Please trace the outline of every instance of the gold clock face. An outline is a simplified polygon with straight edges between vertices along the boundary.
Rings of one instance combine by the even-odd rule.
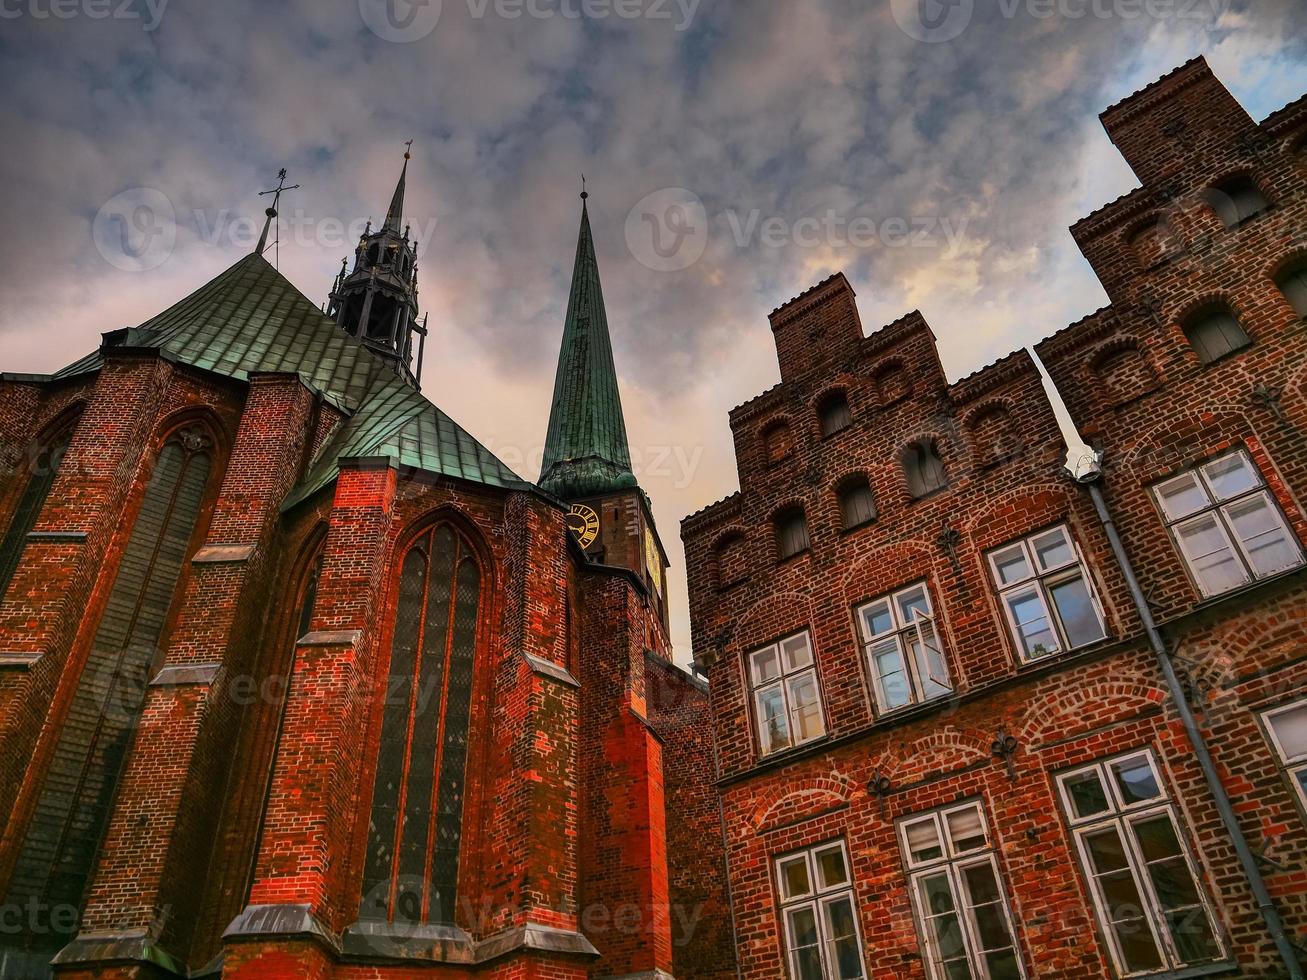
[[[645,556],[648,572],[657,592],[661,595],[663,589],[661,559],[659,551],[652,533],[649,528],[645,528]]]
[[[598,536],[600,527],[599,516],[593,509],[583,504],[574,504],[569,513],[567,519],[568,526],[577,539],[583,549],[587,549],[594,543]]]

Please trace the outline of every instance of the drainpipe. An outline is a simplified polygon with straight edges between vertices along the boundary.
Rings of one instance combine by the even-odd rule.
[[[1303,970],[1251,850],[1241,828],[1174,669],[1169,652],[1152,616],[1101,490],[1101,455],[1095,454],[1091,464],[1082,463],[1082,471],[1067,469],[1077,481],[1086,485],[1116,560],[1125,578],[1134,606],[1143,625],[1172,699],[1193,749],[1224,826],[1232,842],[1260,913],[1291,980],[1304,980]]]

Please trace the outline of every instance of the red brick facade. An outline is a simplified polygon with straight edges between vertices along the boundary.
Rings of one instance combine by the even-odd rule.
[[[12,377],[0,382],[1,520],[8,527],[44,443],[73,418],[72,438],[0,607],[0,763],[6,818],[0,844],[0,879],[5,891],[0,977],[44,976],[93,977],[338,977],[541,978],[726,976],[731,965],[719,847],[704,848],[704,833],[719,837],[704,686],[670,663],[661,598],[650,594],[644,549],[632,550],[630,567],[589,562],[568,531],[564,506],[540,493],[400,469],[387,457],[346,458],[329,486],[287,507],[288,494],[344,417],[294,374],[254,374],[240,381],[108,342],[99,371],[75,381]],[[396,631],[403,556],[431,528],[451,528],[479,571],[454,922],[422,924],[361,919],[360,906]],[[40,833],[36,802],[78,776],[55,757],[90,650],[166,439],[183,427],[202,430],[211,466],[178,583],[160,602],[167,616],[143,679],[102,710],[129,714],[130,732],[81,904],[25,900],[14,869]]]
[[[1020,350],[953,384],[944,379],[931,330],[916,312],[864,337],[850,284],[836,274],[771,314],[781,383],[730,413],[742,490],[683,521],[695,651],[709,678],[734,925],[741,976],[934,977],[954,951],[956,974],[1045,977],[1202,974],[1279,977],[1288,973],[1255,902],[1090,494],[1064,473],[1065,446],[1032,357]],[[1300,548],[1307,539],[1306,332],[1283,276],[1307,258],[1307,102],[1300,101],[1255,125],[1199,59],[1104,113],[1104,125],[1144,185],[1072,229],[1113,302],[1037,346],[1081,433],[1104,452],[1103,492],[1269,892],[1300,957],[1307,957],[1307,814],[1264,715],[1307,698],[1307,588]],[[1158,482],[1243,449],[1261,481],[1233,514],[1284,515],[1277,548],[1296,557],[1241,587],[1201,594],[1176,545],[1185,524],[1170,530],[1154,490]],[[1039,579],[1050,639],[1022,655],[992,557],[1013,555],[1005,547],[1060,527],[1035,547],[1059,543],[1058,574]],[[1084,806],[1093,820],[1071,813],[1060,779],[1101,760],[1120,760],[1148,790]],[[781,880],[778,858],[841,843],[849,878],[817,896]],[[855,956],[838,957],[839,917],[819,933],[826,952],[803,951],[804,901],[839,902],[845,893],[856,911]],[[1102,898],[1091,877],[1107,871],[1104,840],[1128,834],[1137,902]],[[979,813],[986,834],[922,850],[910,841],[938,824],[910,822],[952,806],[959,821]],[[1194,317],[1229,308],[1252,343],[1200,364],[1196,348],[1221,344]],[[949,932],[949,908],[981,903],[974,868],[990,868],[1004,900]],[[858,616],[878,599],[922,603],[916,584],[925,584],[933,620]],[[1244,193],[1229,178],[1248,177],[1266,200],[1227,226],[1217,214]],[[841,492],[869,485],[875,519],[848,521]],[[847,400],[851,425],[823,435],[822,413],[836,391]],[[780,669],[784,687],[792,747],[769,717]],[[777,669],[768,645],[807,632],[812,664],[799,646]],[[1193,908],[1173,932],[1160,915],[1165,903]],[[913,659],[911,644],[939,650],[944,664]],[[1133,914],[1130,927],[1115,946],[1105,930]],[[1149,877],[1144,850],[1175,874]],[[802,508],[806,540],[786,525]],[[917,679],[913,688],[893,669],[904,662]]]

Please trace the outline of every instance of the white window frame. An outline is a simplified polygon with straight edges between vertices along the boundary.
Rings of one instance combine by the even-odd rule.
[[[1292,756],[1285,749],[1273,724],[1273,719],[1277,716],[1296,711],[1307,711],[1307,697],[1262,712],[1261,717],[1267,737],[1275,751],[1279,768],[1283,771],[1303,809],[1304,814],[1307,814],[1307,750]]]
[[[955,689],[948,671],[947,659],[934,612],[928,580],[921,580],[859,605],[855,610],[858,632],[862,642],[864,659],[878,713],[887,714],[951,695]],[[910,698],[905,704],[890,706],[873,654],[876,648],[892,640],[895,645],[909,683]],[[911,638],[915,638],[923,651],[933,648],[927,641],[927,634],[933,636],[935,650],[944,669],[944,676],[923,678],[912,652]],[[891,629],[870,635],[864,613],[870,608],[887,603],[892,623]],[[900,598],[919,590],[924,597],[926,608],[925,613],[914,607],[911,621],[905,623],[900,606]],[[927,696],[926,680],[947,689]]]
[[[821,688],[816,668],[816,660],[809,631],[803,630],[745,654],[745,669],[749,684],[750,696],[757,732],[757,743],[760,754],[765,757],[812,741],[826,735],[826,722]],[[795,739],[797,710],[793,702],[793,690],[806,681],[810,681],[815,692],[818,731],[804,738]],[[779,691],[786,723],[785,744],[768,747],[764,722],[763,697],[773,691]],[[769,655],[774,655],[777,673],[770,676],[761,676],[757,666]],[[799,649],[800,639],[805,659],[801,660],[791,655]]]
[[[1263,579],[1269,578],[1302,564],[1303,558],[1301,543],[1270,491],[1261,472],[1246,450],[1239,449],[1215,457],[1155,484],[1153,494],[1162,517],[1191,578],[1205,599],[1221,595]],[[1234,530],[1228,511],[1241,504],[1259,498],[1264,501],[1269,516],[1276,522],[1297,559],[1281,568],[1262,573],[1256,570],[1245,543]],[[1224,590],[1208,589],[1195,565],[1196,559],[1182,533],[1183,529],[1199,521],[1213,519],[1216,528],[1242,572],[1242,581]],[[1209,475],[1213,467],[1234,457],[1240,458],[1254,482],[1251,487],[1228,496],[1221,496]],[[1163,491],[1188,480],[1204,495],[1205,505],[1196,510],[1174,513],[1167,506]]]
[[[817,925],[819,941],[818,947],[823,977],[832,980],[839,980],[838,974],[832,966],[831,948],[835,939],[829,935],[829,925],[825,914],[828,907],[841,900],[847,899],[850,906],[862,974],[854,980],[866,980],[866,962],[860,923],[860,908],[853,886],[853,875],[846,845],[842,838],[776,857],[773,862],[777,900],[787,973],[792,979],[799,976],[795,958],[797,952],[791,929],[791,913],[805,909],[810,910]],[[846,881],[824,886],[818,856],[832,851],[840,852]],[[808,887],[806,892],[788,895],[782,868],[800,859],[805,862]]]
[[[897,829],[899,844],[908,875],[908,885],[916,926],[928,976],[933,980],[945,980],[947,976],[928,920],[939,917],[928,914],[923,893],[924,882],[941,874],[946,876],[953,901],[953,909],[960,924],[968,966],[973,977],[989,977],[985,954],[1006,948],[983,949],[970,893],[962,872],[978,866],[988,866],[993,876],[999,898],[998,905],[1005,922],[1019,973],[1024,978],[1026,973],[1005,884],[998,865],[983,806],[978,799],[973,801],[899,819]],[[982,846],[961,849],[953,837],[949,816],[973,810],[977,815],[983,839]],[[908,839],[909,829],[924,823],[932,824],[941,848],[940,857],[921,860],[914,858]]]
[[[1149,747],[1098,760],[1057,774],[1058,792],[1102,938],[1118,977],[1147,976],[1179,970],[1191,966],[1223,962],[1230,951],[1213,910],[1212,903],[1154,753]],[[1150,876],[1146,872],[1147,864],[1132,825],[1160,815],[1167,816],[1193,883],[1201,907],[1218,952],[1212,959],[1191,962],[1182,960],[1163,918],[1162,908]],[[1106,829],[1115,830],[1122,844],[1129,872],[1145,908],[1140,910],[1162,962],[1159,968],[1128,971],[1088,850],[1086,837]],[[1110,769],[1140,760],[1146,761],[1159,794],[1147,800],[1126,802]],[[1067,784],[1089,771],[1096,774],[1107,800],[1107,809],[1082,817],[1078,815]]]
[[[1107,637],[1104,611],[1084,557],[1068,526],[1059,524],[996,548],[988,553],[990,572],[1007,627],[1018,657],[1023,662],[1030,663],[1097,642]],[[1082,580],[1098,620],[1099,635],[1072,647],[1060,610],[1052,597],[1052,590],[1078,578]],[[1044,619],[1054,634],[1055,646],[1039,654],[1027,652],[1009,598],[1016,593],[1024,593],[1033,590],[1040,605]],[[1060,533],[1071,556],[1059,565],[1043,566],[1034,542]],[[1024,577],[1005,583],[1000,572],[1000,558],[1017,550],[1021,551],[1028,573]]]

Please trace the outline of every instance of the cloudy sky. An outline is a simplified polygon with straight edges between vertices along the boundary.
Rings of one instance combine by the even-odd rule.
[[[537,476],[579,216],[579,174],[586,178],[632,447],[673,562],[674,634],[681,656],[689,656],[678,520],[737,487],[726,411],[778,380],[766,313],[838,268],[854,282],[867,331],[919,307],[936,330],[946,371],[954,379],[1101,306],[1106,298],[1066,232],[1068,224],[1136,183],[1097,123],[1098,111],[1200,52],[1256,119],[1307,92],[1307,6],[1299,0],[411,0],[0,0],[1,155],[0,370],[49,372],[96,346],[101,332],[140,322],[220,272],[252,247],[265,190],[283,165],[301,187],[284,200],[280,269],[318,302],[364,221],[383,216],[407,140],[414,140],[407,212],[422,245],[420,298],[432,321],[423,391],[526,477]]]

